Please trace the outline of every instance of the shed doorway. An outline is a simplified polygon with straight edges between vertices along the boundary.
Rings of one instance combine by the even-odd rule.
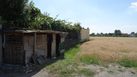
[[[52,55],[51,57],[52,46],[53,36],[50,32],[48,35],[47,33],[47,58],[50,59],[51,59]]]
[[[60,34],[57,34],[56,37],[56,57],[60,56],[60,47],[59,49],[60,46],[61,38]]]

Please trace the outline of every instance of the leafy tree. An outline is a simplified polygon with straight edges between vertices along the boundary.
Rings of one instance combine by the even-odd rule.
[[[50,17],[48,13],[44,13],[46,14],[41,14],[43,19],[42,22],[43,20],[43,24],[41,25],[41,29],[48,30],[46,29],[51,30],[52,28],[52,26],[50,26],[54,23],[54,19],[51,17]]]
[[[136,34],[134,33],[136,32],[131,32],[132,35]]]
[[[137,31],[135,34],[135,37],[137,37]]]
[[[95,36],[95,33],[91,33],[90,36]]]
[[[28,0],[0,0],[0,15],[2,19],[3,22],[4,20],[3,26],[4,24],[5,29],[12,29],[10,28],[19,29],[37,29],[48,30],[46,29],[50,30],[54,30],[68,32],[68,37],[74,39],[79,39],[80,33],[81,28],[80,23],[76,23],[72,24],[71,22],[66,22],[68,21],[58,19],[56,18],[50,17],[48,13],[44,14],[41,13],[40,9],[39,9],[36,7],[35,7],[33,2],[28,3],[27,4]]]
[[[121,30],[115,30],[114,32],[115,36],[121,36],[122,34]]]
[[[22,19],[23,18],[23,14],[24,8],[26,4],[28,1],[29,0],[0,0],[0,15],[2,18],[2,20],[6,23],[3,23],[5,27],[6,24],[7,28],[13,26],[11,27],[16,26],[20,26],[22,22],[21,18]]]
[[[27,24],[26,24],[29,29],[40,29],[41,28],[41,24],[45,23],[43,22],[44,20],[43,15],[41,13],[40,9],[39,9],[35,7],[33,2],[30,2],[28,6],[26,7],[25,11],[26,19],[24,20],[27,20]]]

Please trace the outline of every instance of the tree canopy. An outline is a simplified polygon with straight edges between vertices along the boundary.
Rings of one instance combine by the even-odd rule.
[[[5,27],[2,29],[33,29],[38,30],[36,29],[43,30],[53,30],[60,31],[69,32],[68,36],[78,38],[80,33],[81,28],[80,23],[74,23],[68,22],[64,20],[59,19],[51,17],[48,13],[42,14],[44,13],[41,13],[40,9],[36,7],[35,6],[33,2],[28,2],[28,0],[0,0],[0,15],[3,27]]]
[[[28,1],[29,0],[0,0],[0,15],[2,19],[2,21],[6,22],[3,24],[6,24],[6,26],[10,26],[8,25],[13,26],[18,26],[22,23],[23,15],[24,8],[26,4]]]

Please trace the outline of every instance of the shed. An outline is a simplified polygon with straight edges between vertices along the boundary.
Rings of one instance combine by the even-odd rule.
[[[60,56],[61,52],[62,51],[64,50],[63,46],[62,46],[65,39],[65,37],[67,33],[63,32],[48,30],[11,30],[7,31],[7,30],[2,33],[3,34],[2,41],[3,41],[2,44],[2,63],[18,65],[25,65],[31,62],[31,61],[40,63],[42,62],[38,59],[44,59],[42,60],[54,58],[58,56]]]

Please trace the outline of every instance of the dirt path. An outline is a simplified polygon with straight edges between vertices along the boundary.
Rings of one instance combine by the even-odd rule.
[[[82,67],[85,68],[92,70],[94,73],[95,71],[95,73],[94,77],[137,77],[137,71],[131,68],[127,68],[120,66],[116,64],[110,64],[106,67],[98,65],[89,65]]]

